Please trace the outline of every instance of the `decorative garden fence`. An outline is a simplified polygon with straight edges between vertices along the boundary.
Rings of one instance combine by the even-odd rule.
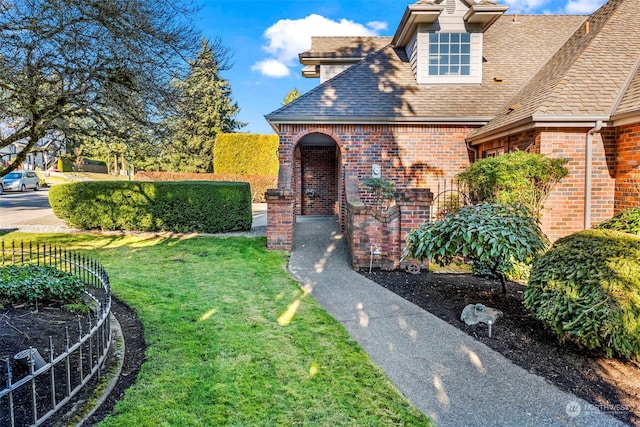
[[[68,325],[62,333],[63,337],[56,337],[55,341],[63,342],[63,349],[56,354],[54,346],[54,337],[49,337],[49,348],[42,349],[45,355],[41,355],[36,348],[29,348],[14,355],[13,362],[8,358],[0,362],[0,377],[5,379],[5,388],[0,390],[0,426],[41,425],[74,398],[93,379],[100,379],[105,359],[109,356],[112,343],[110,319],[111,297],[109,278],[104,268],[94,260],[65,249],[45,244],[13,243],[8,247],[3,240],[0,244],[0,265],[24,265],[31,264],[51,266],[59,270],[70,273],[79,278],[87,285],[85,293],[96,308],[84,318],[77,320],[77,325],[70,331]],[[15,363],[22,358],[27,366],[27,374],[20,378],[15,377]]]
[[[443,179],[437,183],[434,199],[431,205],[430,218],[431,221],[435,221],[443,218],[448,213],[456,211],[458,208],[472,204],[473,204],[467,187],[455,179]]]

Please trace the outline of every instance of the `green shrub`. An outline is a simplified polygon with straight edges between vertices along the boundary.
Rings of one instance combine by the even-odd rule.
[[[596,228],[614,230],[637,235],[640,235],[640,206],[627,209],[622,211],[610,219],[598,225]]]
[[[277,153],[279,143],[279,139],[277,135],[268,135],[233,133],[223,133],[217,135],[214,147],[214,173],[219,174],[258,175],[278,175],[279,163]]]
[[[539,216],[545,201],[553,186],[568,174],[568,170],[564,165],[569,161],[565,159],[551,159],[539,154],[528,153],[521,151],[515,151],[500,156],[478,160],[458,175],[458,179],[467,186],[473,198],[478,202],[487,202],[509,204],[518,204],[526,207],[534,215]]]
[[[524,295],[524,304],[558,336],[561,341],[572,341],[585,348],[604,351],[609,356],[616,355],[640,359],[640,237],[625,233],[607,230],[586,230],[558,240],[547,253],[535,262]]]
[[[488,204],[461,207],[455,212],[447,214],[444,219],[424,224],[407,235],[405,255],[421,260],[428,258],[441,265],[449,264],[457,257],[461,256],[481,265],[486,266],[492,276],[497,277],[501,280],[503,292],[506,292],[505,275],[512,264],[516,262],[531,263],[534,257],[544,252],[549,242],[540,229],[537,222],[525,208],[514,205]]]
[[[81,296],[86,287],[80,279],[67,272],[63,272],[52,267],[46,266],[29,265],[21,266],[11,265],[0,267],[0,299],[5,299],[15,303],[40,301],[45,302],[56,302],[67,303],[77,301]]]
[[[247,182],[250,186],[252,203],[266,203],[265,193],[269,189],[277,187],[277,175],[235,175],[196,173],[169,172],[147,171],[143,171],[135,173],[135,180],[142,181],[172,181],[201,180],[241,182]]]
[[[89,181],[58,185],[52,188],[49,193],[49,199],[55,215],[65,220],[69,225],[84,229],[155,231],[214,233],[234,231],[245,231],[251,228],[252,218],[250,189],[247,183],[197,181],[176,182],[98,181]]]

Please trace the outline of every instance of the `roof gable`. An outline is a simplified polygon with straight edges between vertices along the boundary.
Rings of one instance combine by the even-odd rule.
[[[637,63],[640,56],[640,33],[637,29],[637,11],[640,6],[640,0],[610,0],[586,20],[557,52],[504,106],[491,122],[471,134],[471,140],[490,136],[514,126],[534,122],[584,121],[607,120],[614,113],[622,94],[637,71]],[[634,88],[625,99],[625,105],[638,99]]]
[[[531,15],[504,15],[484,33],[484,58],[482,83],[470,85],[435,85],[417,84],[405,51],[388,46],[379,51],[283,107],[266,116],[269,123],[338,123],[342,122],[379,123],[404,121],[419,122],[461,122],[483,124],[490,120],[511,95],[522,86],[533,73],[557,50],[584,20],[585,16]]]

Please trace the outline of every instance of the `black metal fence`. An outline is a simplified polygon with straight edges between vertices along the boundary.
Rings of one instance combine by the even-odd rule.
[[[466,186],[455,179],[444,179],[439,181],[434,192],[435,196],[430,209],[430,220],[433,221],[441,219],[448,213],[456,211],[458,208],[472,204],[468,189]]]
[[[85,317],[79,318],[73,327],[66,326],[59,337],[50,336],[47,348],[43,348],[44,356],[36,348],[30,347],[0,362],[0,378],[5,380],[4,389],[0,389],[0,426],[40,425],[49,419],[68,403],[94,379],[100,380],[105,360],[109,355],[112,343],[110,319],[111,297],[109,278],[104,268],[96,261],[72,251],[46,244],[12,243],[7,246],[3,240],[0,244],[0,265],[25,265],[32,264],[48,266],[73,274],[86,284],[85,294],[94,309]],[[17,375],[18,365],[26,365],[22,376]],[[54,348],[54,342],[62,343],[59,349]]]

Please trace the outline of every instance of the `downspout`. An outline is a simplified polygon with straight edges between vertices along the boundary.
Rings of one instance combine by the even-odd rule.
[[[591,228],[591,212],[592,190],[592,147],[593,135],[601,130],[603,126],[602,120],[598,120],[595,124],[595,127],[591,129],[587,132],[586,139],[585,164],[585,186],[584,209],[584,230]]]
[[[478,152],[478,148],[473,147],[470,142],[471,141],[466,140],[465,142],[468,150],[474,153],[474,158],[473,162],[477,161],[479,153]]]

